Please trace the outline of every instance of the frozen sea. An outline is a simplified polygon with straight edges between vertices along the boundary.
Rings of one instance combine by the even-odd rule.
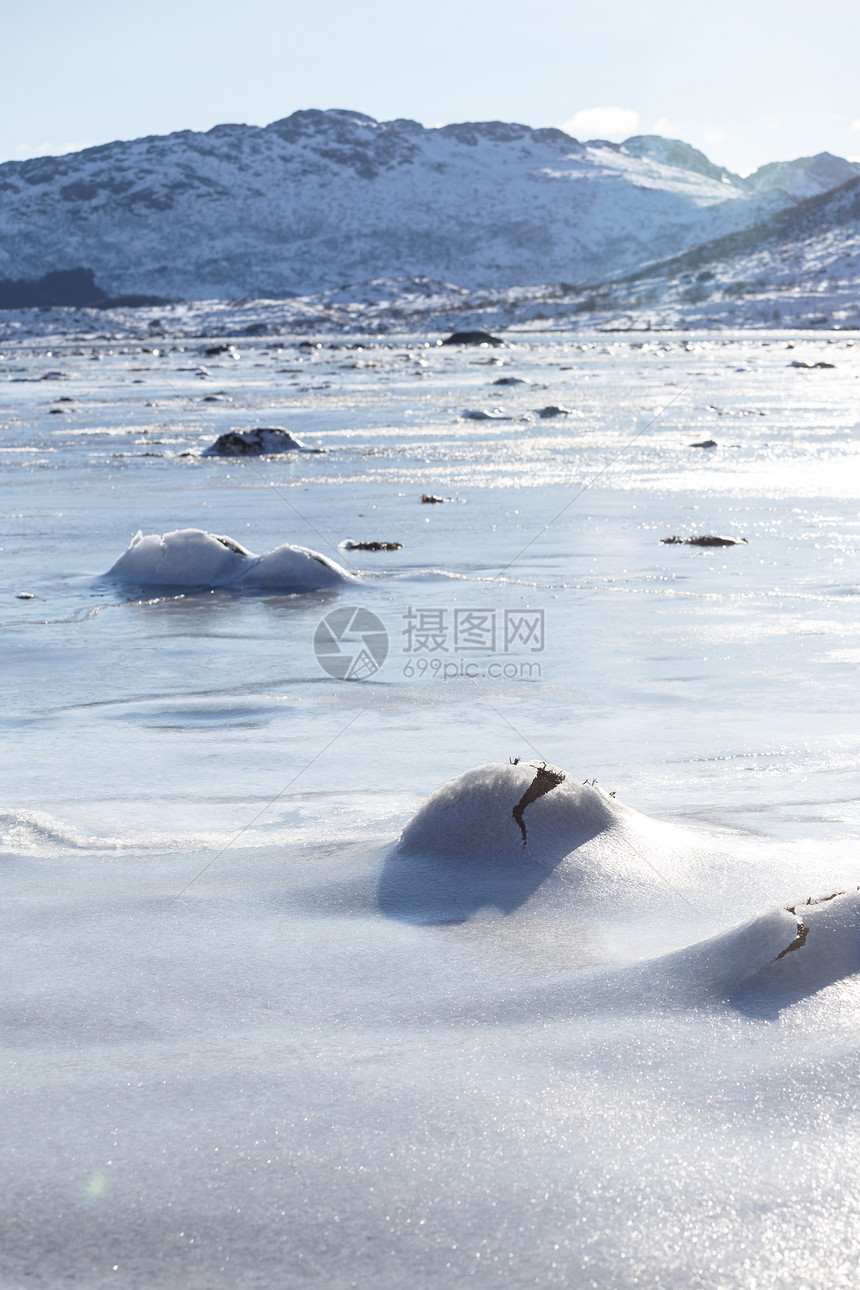
[[[205,355],[213,340],[68,337],[3,344],[0,420],[3,975],[0,1286],[105,1287],[515,1287],[848,1290],[858,1279],[860,921],[849,893],[791,946],[780,929],[799,901],[859,886],[860,345],[842,333],[592,336],[520,332],[499,348],[447,347],[423,337],[235,339],[236,351]],[[421,858],[397,845],[402,830],[440,786],[490,762],[498,789],[544,759],[593,796],[608,822],[555,849],[494,854],[500,820],[465,788],[451,836]],[[258,556],[289,542],[341,564],[350,578],[311,592],[270,585],[173,585],[105,578],[133,537],[192,529],[226,536]],[[318,452],[256,458],[200,456],[221,432],[281,425]],[[325,619],[357,666],[352,680],[326,671]],[[735,547],[662,545],[661,538],[709,534],[748,539]],[[345,540],[402,543],[396,551],[345,550]],[[523,817],[549,821],[550,792]]]

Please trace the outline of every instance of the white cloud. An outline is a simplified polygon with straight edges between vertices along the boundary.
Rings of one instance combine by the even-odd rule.
[[[704,141],[709,144],[718,144],[724,142],[726,138],[726,131],[721,129],[706,129],[703,133]]]
[[[561,125],[561,129],[579,139],[601,138],[613,141],[620,141],[638,133],[640,122],[639,114],[635,110],[612,106],[604,106],[584,109],[578,112],[570,119]]]
[[[850,129],[853,131],[860,131],[860,118],[851,123]]]

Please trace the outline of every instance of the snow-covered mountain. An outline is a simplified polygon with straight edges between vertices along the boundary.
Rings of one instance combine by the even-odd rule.
[[[631,137],[621,145],[624,152],[640,157],[646,157],[677,169],[691,171],[725,182],[751,196],[780,198],[787,204],[823,194],[860,175],[860,163],[850,161],[826,152],[789,161],[767,163],[748,175],[743,177],[713,163],[700,151],[682,141],[655,135],[644,135]]]
[[[761,195],[780,194],[797,201],[823,194],[857,177],[860,173],[860,163],[850,161],[826,152],[810,157],[800,158],[793,161],[767,163],[742,181],[748,191]]]
[[[627,315],[636,326],[649,316],[659,325],[706,326],[746,325],[860,327],[860,176],[855,175],[837,188],[801,202],[750,227],[601,285],[590,298],[591,307],[601,314]]]
[[[753,224],[860,168],[829,155],[765,168],[745,180],[731,174],[688,145],[656,136],[638,136],[621,145],[598,141],[582,144],[561,131],[491,121],[427,129],[410,120],[379,122],[358,112],[309,110],[264,127],[221,125],[205,133],[184,132],[104,145],[68,155],[0,165],[0,279],[33,281],[59,271],[88,269],[109,297],[140,293],[187,299],[304,295],[381,277],[423,276],[472,289],[600,280]]]

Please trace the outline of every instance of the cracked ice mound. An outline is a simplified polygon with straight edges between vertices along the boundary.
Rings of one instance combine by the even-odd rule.
[[[860,971],[860,889],[809,898],[792,905],[770,909],[739,926],[659,959],[660,971],[705,987],[708,993],[726,999],[770,1000],[779,1006],[805,997]]]
[[[161,535],[137,533],[126,552],[118,559],[105,576],[136,584],[208,588],[233,587],[291,591],[312,591],[355,580],[347,570],[329,558],[308,548],[284,544],[263,555],[256,555],[231,538],[212,534],[200,529],[183,529]]]

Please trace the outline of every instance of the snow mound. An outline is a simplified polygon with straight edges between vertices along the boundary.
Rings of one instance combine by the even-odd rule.
[[[774,908],[735,928],[664,957],[659,963],[673,975],[690,978],[721,998],[771,1001],[781,1005],[814,993],[835,982],[860,971],[860,889],[808,898],[793,905]]]
[[[681,888],[700,881],[702,853],[695,836],[651,820],[617,801],[594,783],[585,783],[542,761],[510,763],[492,763],[473,769],[439,788],[418,810],[387,857],[378,886],[378,907],[388,916],[420,923],[464,922],[483,909],[510,915],[538,896],[541,904],[563,917],[572,909],[638,910],[684,899]]]
[[[623,809],[598,788],[575,780],[564,772],[543,762],[520,762],[515,764],[491,763],[472,770],[440,787],[425,803],[402,832],[401,847],[408,852],[478,861],[505,859],[512,861],[550,857],[561,858],[615,823]],[[530,800],[520,806],[527,794]]]
[[[335,561],[306,547],[284,544],[261,556],[253,553],[229,537],[218,536],[199,529],[184,529],[160,535],[137,532],[126,552],[118,559],[105,576],[143,585],[213,587],[232,586],[302,591],[320,589],[353,580],[351,575]]]
[[[220,435],[215,442],[205,449],[201,456],[272,455],[293,451],[315,454],[321,453],[325,450],[310,447],[282,427],[259,427],[241,432],[233,431]]]

